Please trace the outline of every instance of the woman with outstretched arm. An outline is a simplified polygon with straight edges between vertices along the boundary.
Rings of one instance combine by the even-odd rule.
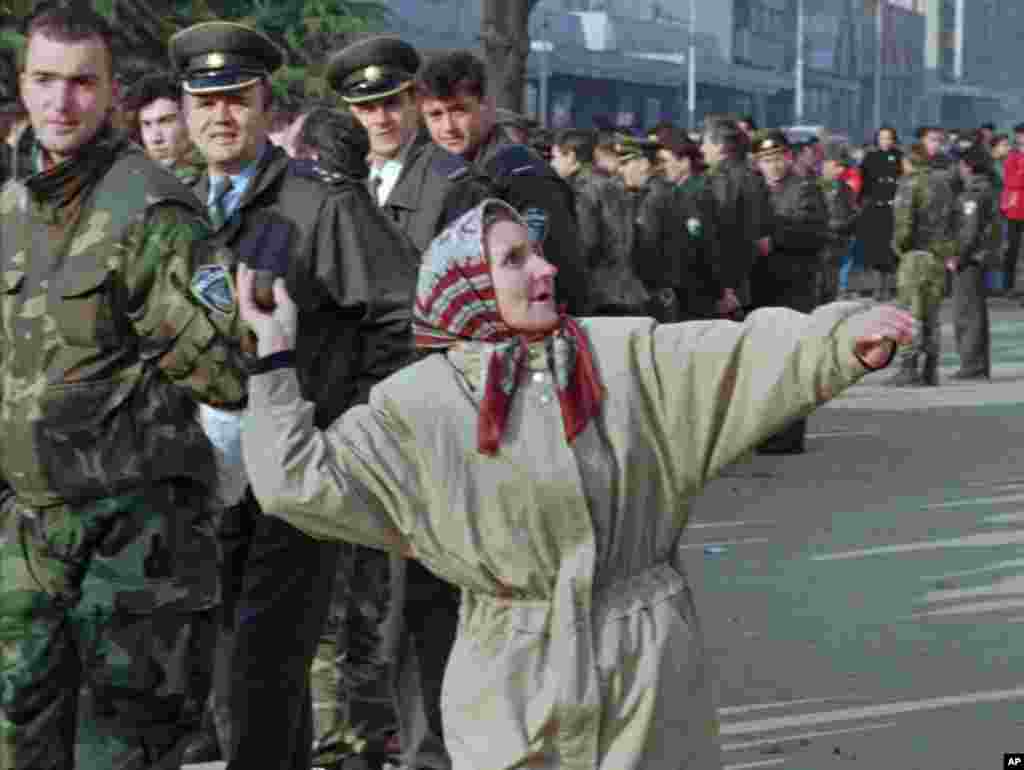
[[[672,770],[720,767],[716,717],[702,637],[678,551],[691,501],[724,467],[791,420],[805,415],[872,370],[888,365],[895,345],[911,340],[912,318],[895,307],[836,302],[807,315],[784,309],[758,309],[744,323],[705,321],[666,325],[644,318],[576,319],[559,313],[553,301],[555,269],[532,244],[524,220],[502,201],[486,201],[453,223],[424,254],[414,311],[416,344],[436,352],[374,387],[367,405],[354,407],[323,432],[313,426],[313,406],[302,400],[292,364],[296,312],[281,282],[275,286],[276,309],[266,313],[251,301],[251,274],[240,266],[240,310],[258,336],[260,361],[252,378],[242,445],[256,496],[267,510],[314,536],[404,552],[462,590],[460,621],[443,688],[444,737],[456,770],[502,770],[513,767]]]

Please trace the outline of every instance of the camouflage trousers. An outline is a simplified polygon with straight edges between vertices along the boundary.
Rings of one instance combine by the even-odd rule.
[[[211,524],[202,512],[205,489],[187,482],[157,485],[140,493],[42,509],[22,508],[6,522],[6,541],[0,548],[0,707],[3,733],[2,770],[129,770],[179,768],[182,753],[199,720],[209,686],[210,662],[215,628],[213,610],[219,600],[218,551]]]
[[[919,323],[913,342],[900,352],[903,359],[914,358],[923,354],[926,358],[937,359],[940,351],[939,311],[945,290],[945,267],[941,259],[929,252],[917,250],[908,252],[901,257],[897,273],[897,301],[907,309]]]
[[[431,600],[432,580],[419,565],[377,550],[345,544],[340,558],[330,616],[312,670],[316,742],[313,761],[325,765],[343,756],[362,755],[376,768],[386,761],[418,768],[449,769],[450,763],[442,741],[438,715],[440,675],[436,669],[439,652],[446,661],[451,642],[442,629],[455,621],[444,612],[444,599],[436,607]],[[414,612],[421,615],[423,606],[440,613],[434,616],[442,630],[439,640],[425,639],[427,628],[410,629],[402,616],[410,599]]]

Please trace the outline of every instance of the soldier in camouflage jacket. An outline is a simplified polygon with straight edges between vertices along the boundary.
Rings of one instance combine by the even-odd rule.
[[[945,261],[956,252],[951,232],[954,198],[947,169],[932,167],[923,146],[915,144],[904,159],[905,173],[901,179],[894,203],[894,227],[893,248],[899,260],[897,272],[897,294],[899,302],[907,306],[920,324],[914,343],[900,352],[900,370],[887,382],[894,386],[917,385],[937,385],[940,342],[938,314],[945,288]]]
[[[990,329],[984,277],[986,269],[998,267],[1001,232],[997,194],[991,156],[983,145],[974,145],[960,157],[959,169],[963,182],[963,191],[958,197],[954,210],[954,234],[957,240],[956,255],[946,263],[953,273],[954,331],[961,367],[953,376],[957,379],[987,379],[990,375]]]
[[[12,767],[120,770],[176,765],[208,682],[214,607],[219,603],[218,549],[205,499],[217,476],[211,447],[195,417],[195,399],[223,408],[240,408],[245,397],[245,364],[237,342],[241,335],[229,260],[201,244],[209,232],[192,193],[111,128],[106,117],[113,98],[108,26],[89,9],[48,6],[29,20],[22,94],[33,124],[20,143],[23,162],[0,193],[0,476],[9,537],[0,555],[0,702],[4,748]],[[57,91],[65,95],[60,108],[51,100]]]
[[[819,304],[834,301],[838,295],[839,273],[842,261],[848,251],[851,238],[857,225],[859,211],[854,200],[854,192],[841,176],[849,164],[849,154],[846,147],[835,142],[825,146],[822,176],[817,180],[828,209],[828,240],[821,253],[821,268],[818,293]]]

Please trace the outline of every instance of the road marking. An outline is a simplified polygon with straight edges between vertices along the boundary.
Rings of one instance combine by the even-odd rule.
[[[840,437],[849,436],[853,437],[864,436],[877,436],[881,434],[876,430],[863,430],[861,431],[834,431],[818,433],[807,433],[806,438],[812,439],[821,438]]]
[[[943,617],[983,613],[988,612],[997,612],[1009,609],[1024,609],[1024,600],[1009,600],[1006,601],[977,602],[955,607],[924,611],[912,614],[910,619],[919,620],[934,617]]]
[[[779,701],[764,703],[755,703],[738,706],[718,708],[718,714],[725,716],[730,716],[735,714],[748,713],[753,711],[768,710],[815,703],[836,702],[856,700],[866,700],[864,696],[839,695],[841,696],[834,696],[810,698],[786,701]]]
[[[884,722],[886,723],[864,725],[855,727],[807,732],[793,735],[778,736],[750,741],[722,745],[723,751],[736,751],[759,747],[765,745],[790,743],[799,741],[803,739],[810,739],[820,737],[881,729],[895,726],[897,722]]]
[[[989,564],[983,567],[947,573],[937,576],[928,576],[920,578],[923,581],[935,581],[953,578],[971,576],[1004,569],[1020,567],[1024,566],[1024,559],[1017,559],[1013,560],[1005,560]]]
[[[846,721],[872,719],[910,713],[962,706],[1024,699],[1024,685],[1013,689],[985,691],[909,701],[899,701],[863,707],[854,707],[808,714],[761,719],[721,725],[720,735],[738,735],[788,729]]]
[[[715,528],[722,527],[736,527],[749,525],[774,526],[776,522],[769,520],[751,520],[749,521],[721,522],[701,522],[688,524],[686,528],[691,529]]]
[[[1010,502],[1019,502],[1024,501],[1024,494],[963,499],[955,501],[942,503],[930,504],[924,507],[929,509],[942,508],[956,508],[977,505],[999,504]]]
[[[725,765],[723,770],[750,770],[754,768],[768,767],[777,766],[786,762],[787,760],[783,758],[776,758],[742,763]]]
[[[681,549],[692,549],[708,547],[729,547],[741,545],[770,542],[770,538],[747,538],[728,541],[689,543],[680,546]]]
[[[887,555],[948,548],[987,547],[1024,543],[1024,529],[1006,532],[982,533],[959,538],[908,543],[864,549],[815,555],[810,557],[811,561],[833,561],[860,558],[879,555]]]
[[[1024,521],[1024,512],[1019,512],[1017,513],[1003,514],[986,517],[985,516],[984,521],[994,523],[1015,523]]]
[[[964,589],[950,589],[929,591],[924,598],[927,602],[949,601],[972,598],[982,596],[1013,595],[1024,595],[1024,575],[1015,575],[1008,578],[999,579],[993,585]]]
[[[769,767],[776,766],[783,764],[787,761],[785,758],[772,759],[761,760],[736,764],[725,765],[723,770],[749,770],[753,768]]]

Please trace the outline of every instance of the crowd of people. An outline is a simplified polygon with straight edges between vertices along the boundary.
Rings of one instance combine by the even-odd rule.
[[[884,127],[870,147],[854,148],[825,136],[800,143],[740,116],[708,115],[698,136],[663,122],[642,136],[598,128],[545,132],[520,115],[496,109],[483,61],[465,50],[426,59],[397,37],[363,38],[330,56],[326,78],[347,109],[316,103],[288,112],[275,105],[270,80],[283,55],[260,31],[231,21],[196,24],[171,38],[169,72],[149,74],[120,94],[109,27],[83,7],[43,4],[26,22],[26,49],[0,201],[0,423],[0,718],[0,770],[133,770],[224,758],[232,769],[605,767],[719,767],[711,673],[678,550],[690,502],[718,471],[748,451],[801,454],[807,414],[868,372],[898,361],[892,385],[938,385],[938,304],[952,291],[962,378],[990,377],[986,272],[1002,269],[1011,292],[1024,220],[1024,153],[987,128],[961,135],[926,126],[908,147]],[[861,266],[876,278],[869,292],[852,290],[850,272]]]

